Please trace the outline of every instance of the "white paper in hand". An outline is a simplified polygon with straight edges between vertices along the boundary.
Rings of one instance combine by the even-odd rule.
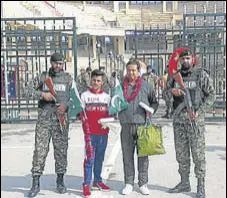
[[[150,107],[144,103],[143,102],[139,102],[139,105],[147,111],[151,113],[151,116],[154,112],[154,109],[151,107]]]
[[[115,118],[100,118],[98,122],[102,125],[102,129],[103,127],[104,129],[108,127],[110,130],[110,131],[114,131],[112,132],[117,133],[121,131],[121,128],[118,122],[117,124],[114,119]]]
[[[98,123],[99,123],[103,126],[101,127],[105,129],[106,128],[107,128],[109,123],[114,121],[114,118],[102,118],[100,119],[99,119]]]

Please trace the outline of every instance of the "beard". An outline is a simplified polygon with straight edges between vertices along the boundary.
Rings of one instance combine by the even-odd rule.
[[[193,65],[192,64],[184,63],[181,65],[181,70],[187,72]]]
[[[57,76],[55,75],[59,73],[64,70],[59,68],[60,69],[53,69],[52,66],[49,70],[49,76],[53,77]]]
[[[56,73],[58,73],[62,70],[59,68],[55,68],[52,70]]]

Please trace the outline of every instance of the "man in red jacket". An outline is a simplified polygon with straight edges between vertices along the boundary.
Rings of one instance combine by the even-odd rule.
[[[88,156],[90,154],[86,152],[86,157],[84,163],[84,172],[83,195],[86,196],[91,195],[90,188],[92,177],[92,169],[94,164],[94,176],[93,189],[98,189],[104,191],[108,191],[111,189],[103,183],[101,177],[102,165],[104,160],[105,152],[107,145],[109,128],[103,129],[101,124],[99,123],[99,119],[103,118],[110,117],[108,113],[108,106],[110,102],[110,96],[101,89],[102,86],[104,73],[98,70],[94,70],[91,74],[91,88],[86,91],[87,92],[82,93],[81,98],[82,101],[85,105],[85,110],[90,131],[89,130],[89,135],[91,139],[92,148],[93,154],[92,152],[92,157]]]

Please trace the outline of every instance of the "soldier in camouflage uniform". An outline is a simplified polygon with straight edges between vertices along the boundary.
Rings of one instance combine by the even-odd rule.
[[[70,92],[72,84],[72,77],[67,73],[63,71],[64,59],[62,55],[58,53],[56,53],[51,56],[51,67],[48,72],[43,72],[40,77],[41,78],[36,77],[29,83],[25,93],[27,98],[33,98],[39,100],[38,105],[38,119],[35,130],[35,148],[33,156],[32,169],[31,169],[33,180],[32,188],[30,190],[28,194],[29,197],[35,197],[40,190],[40,185],[39,180],[44,170],[45,162],[49,149],[49,145],[51,137],[52,137],[53,146],[54,150],[55,166],[55,171],[57,175],[57,191],[60,193],[66,193],[66,188],[64,184],[63,177],[66,172],[67,164],[68,135],[68,121],[64,131],[61,130],[58,118],[58,115],[64,115],[67,122],[68,103],[70,98]],[[47,76],[51,77],[53,82],[57,97],[58,101],[58,105],[57,106],[53,98],[53,97],[45,83],[45,79]]]
[[[153,90],[154,88],[156,99],[158,96],[158,77],[159,76],[155,75],[156,74],[152,72],[152,68],[149,64],[149,66],[147,66],[147,73],[143,74],[142,77],[145,81],[152,85]]]
[[[172,78],[167,84],[167,88],[169,92],[173,94],[173,103],[174,115],[173,119],[174,137],[175,146],[176,154],[176,158],[179,165],[179,169],[178,170],[181,177],[180,183],[173,188],[169,190],[169,193],[189,192],[191,189],[189,181],[190,165],[190,150],[191,150],[193,161],[195,165],[194,171],[198,181],[196,197],[201,198],[205,198],[205,173],[206,171],[205,162],[205,110],[213,105],[215,98],[215,94],[213,86],[213,82],[209,75],[203,69],[198,67],[194,67],[193,63],[193,59],[192,52],[188,50],[184,50],[179,56],[180,60],[181,68],[179,72],[181,73],[183,79],[184,85],[189,91],[193,107],[195,110],[195,112],[189,114],[185,106],[183,98],[184,90],[179,89],[179,85]],[[190,123],[190,119],[195,120],[197,128],[197,132],[194,131]]]
[[[162,95],[164,102],[165,100],[166,108],[166,113],[163,117],[162,115],[162,118],[171,118],[172,116],[172,95],[170,94],[168,94],[166,87],[167,81],[170,79],[168,71],[168,67],[167,65],[167,69],[162,77]]]
[[[78,90],[80,94],[81,94],[86,91],[87,91],[87,90],[90,86],[91,77],[91,73],[92,69],[89,67],[87,67],[86,70],[87,71],[81,70],[81,74],[79,77],[78,75],[77,82],[79,85],[79,90]]]
[[[106,93],[109,94],[110,92],[110,83],[108,78],[105,72],[105,67],[101,66],[100,67],[100,71],[102,71],[104,73],[103,80],[102,90]]]
[[[83,85],[83,81],[86,71],[83,67],[81,70],[80,68],[80,74],[77,76],[76,81],[77,86],[79,93],[81,93],[85,91],[83,87],[85,87]]]

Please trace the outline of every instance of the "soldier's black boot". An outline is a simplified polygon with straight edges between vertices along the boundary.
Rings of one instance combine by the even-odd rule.
[[[204,178],[200,178],[198,179],[197,192],[196,197],[199,198],[205,198],[205,182]]]
[[[64,179],[63,181],[64,175],[65,174],[57,174],[57,178],[56,181],[57,185],[57,189],[58,193],[62,194],[66,193],[66,186],[64,184]]]
[[[168,190],[169,193],[174,193],[187,192],[191,191],[191,189],[189,180],[189,176],[188,174],[185,174],[181,175],[181,182],[175,186],[175,187]]]
[[[39,182],[40,176],[33,176],[33,178],[32,187],[28,193],[28,197],[35,197],[38,193],[40,190],[40,180]]]

